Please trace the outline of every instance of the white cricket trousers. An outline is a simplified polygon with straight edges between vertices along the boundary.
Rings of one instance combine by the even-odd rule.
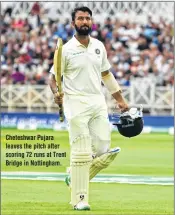
[[[86,97],[84,96],[64,95],[63,103],[64,107],[64,111],[66,118],[68,122],[68,127],[69,133],[70,145],[78,136],[83,135],[90,135],[92,139],[92,147],[93,153],[99,156],[102,154],[106,153],[109,149],[110,148],[111,136],[110,125],[108,116],[107,107],[105,100],[104,95],[95,95]]]

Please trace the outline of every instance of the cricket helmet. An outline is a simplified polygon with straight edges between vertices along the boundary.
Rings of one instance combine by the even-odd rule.
[[[126,137],[133,137],[138,135],[142,132],[143,128],[143,116],[142,109],[141,107],[139,111],[137,108],[131,108],[129,111],[125,112],[120,115],[119,120],[117,123],[113,123],[113,125],[116,125],[120,134]]]

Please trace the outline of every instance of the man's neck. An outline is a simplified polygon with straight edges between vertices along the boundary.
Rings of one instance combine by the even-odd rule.
[[[86,47],[88,47],[89,41],[90,40],[89,35],[85,36],[84,35],[80,35],[76,34],[75,36],[78,41],[83,45]]]

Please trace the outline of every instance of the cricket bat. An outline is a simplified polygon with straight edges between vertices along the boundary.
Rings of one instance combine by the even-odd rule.
[[[56,48],[54,55],[54,68],[56,81],[57,87],[59,93],[62,93],[62,89],[61,76],[61,67],[62,53],[62,49],[63,43],[61,38],[58,38],[58,40]],[[63,106],[61,103],[59,106],[59,113],[60,119],[59,117],[60,122],[63,122],[64,120],[64,115]]]

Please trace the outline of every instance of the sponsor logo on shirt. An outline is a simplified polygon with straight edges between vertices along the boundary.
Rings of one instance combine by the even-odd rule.
[[[84,53],[84,51],[79,52],[73,53],[71,54],[73,55],[78,55]]]

